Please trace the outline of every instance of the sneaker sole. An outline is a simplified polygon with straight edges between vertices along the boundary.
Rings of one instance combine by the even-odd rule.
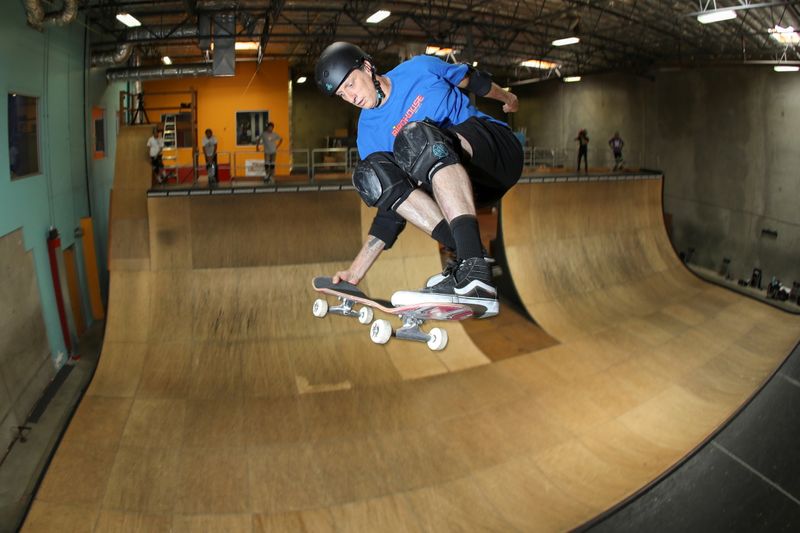
[[[424,293],[412,291],[398,291],[393,294],[391,298],[392,305],[399,306],[427,303],[452,303],[470,306],[474,311],[476,318],[487,318],[499,314],[499,301],[494,298],[484,298],[469,296],[450,295],[430,293]]]

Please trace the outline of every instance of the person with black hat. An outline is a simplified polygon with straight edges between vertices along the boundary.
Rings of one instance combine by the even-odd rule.
[[[497,314],[499,307],[490,269],[481,245],[475,206],[494,205],[520,179],[523,163],[523,149],[508,125],[476,110],[463,90],[502,102],[506,114],[518,109],[517,97],[494,83],[489,74],[465,64],[451,64],[431,56],[417,56],[406,61],[384,74],[379,74],[373,58],[352,43],[338,42],[327,47],[319,57],[315,71],[317,87],[327,96],[338,96],[362,110],[359,118],[357,144],[361,159],[353,172],[353,184],[367,205],[378,209],[366,241],[348,269],[335,273],[333,280],[357,284],[382,252],[392,246],[408,220],[457,254],[456,260],[449,263],[443,272],[432,276],[420,291],[396,291],[391,300],[396,305],[441,301],[474,305],[485,318]]]

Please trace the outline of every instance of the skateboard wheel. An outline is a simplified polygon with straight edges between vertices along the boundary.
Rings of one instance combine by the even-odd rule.
[[[372,308],[368,307],[362,307],[359,311],[358,317],[358,321],[362,324],[368,324],[372,321],[374,314]]]
[[[318,299],[315,300],[312,308],[312,312],[315,317],[321,318],[327,315],[329,305],[325,299]]]
[[[448,342],[448,336],[446,330],[439,328],[432,328],[429,333],[429,339],[427,343],[428,347],[432,350],[437,351],[443,350],[446,346]]]
[[[392,326],[387,320],[379,319],[372,323],[370,330],[370,337],[373,342],[377,344],[386,344],[391,337],[392,333]]]

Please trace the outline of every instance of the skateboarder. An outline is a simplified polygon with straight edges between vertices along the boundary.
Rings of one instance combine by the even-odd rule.
[[[217,150],[218,142],[211,129],[206,129],[202,142],[203,151],[205,159],[209,186],[216,186],[218,181],[217,174],[218,167],[217,160]]]
[[[256,152],[263,143],[265,167],[265,175],[264,180],[267,184],[272,181],[275,173],[275,159],[277,151],[280,147],[283,141],[281,136],[274,132],[274,123],[270,122],[259,137],[256,146]]]
[[[153,179],[157,181],[160,184],[164,182],[162,152],[163,152],[164,142],[160,129],[156,127],[147,142],[148,151],[151,162]]]
[[[431,277],[422,290],[397,292],[391,302],[396,305],[439,301],[481,305],[487,309],[485,316],[497,314],[499,307],[489,268],[482,250],[475,207],[494,204],[519,180],[523,164],[523,149],[508,125],[478,111],[463,90],[502,102],[506,114],[518,109],[517,97],[494,83],[489,74],[463,64],[450,64],[431,56],[417,56],[380,75],[372,58],[356,45],[339,41],[325,49],[318,60],[315,71],[317,85],[324,94],[339,97],[361,109],[357,142],[361,159],[353,173],[353,183],[368,206],[378,208],[364,245],[348,269],[336,273],[334,279],[357,284],[382,252],[391,247],[408,220],[445,246],[456,250],[457,260],[441,273]]]
[[[613,137],[609,141],[608,143],[612,150],[614,156],[615,164],[613,170],[621,170],[623,163],[622,149],[624,145],[624,141],[620,138],[619,132],[615,132]]]
[[[585,129],[581,129],[578,133],[578,136],[574,140],[579,143],[579,148],[577,164],[577,172],[581,171],[580,170],[581,159],[583,158],[585,172],[588,173],[588,146],[589,140],[587,131]]]

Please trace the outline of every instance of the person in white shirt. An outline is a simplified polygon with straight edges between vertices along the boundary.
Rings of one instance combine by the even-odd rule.
[[[275,158],[277,150],[281,145],[283,140],[281,136],[274,132],[274,123],[270,122],[260,136],[257,142],[256,151],[262,143],[264,147],[265,173],[264,181],[269,183],[272,179],[275,171]]]
[[[209,184],[211,186],[217,185],[217,150],[218,142],[211,129],[205,129],[205,135],[202,140],[203,151],[204,153]]]
[[[153,129],[153,135],[148,139],[147,144],[151,161],[153,178],[160,184],[164,182],[162,154],[164,143],[160,130],[157,127]]]

